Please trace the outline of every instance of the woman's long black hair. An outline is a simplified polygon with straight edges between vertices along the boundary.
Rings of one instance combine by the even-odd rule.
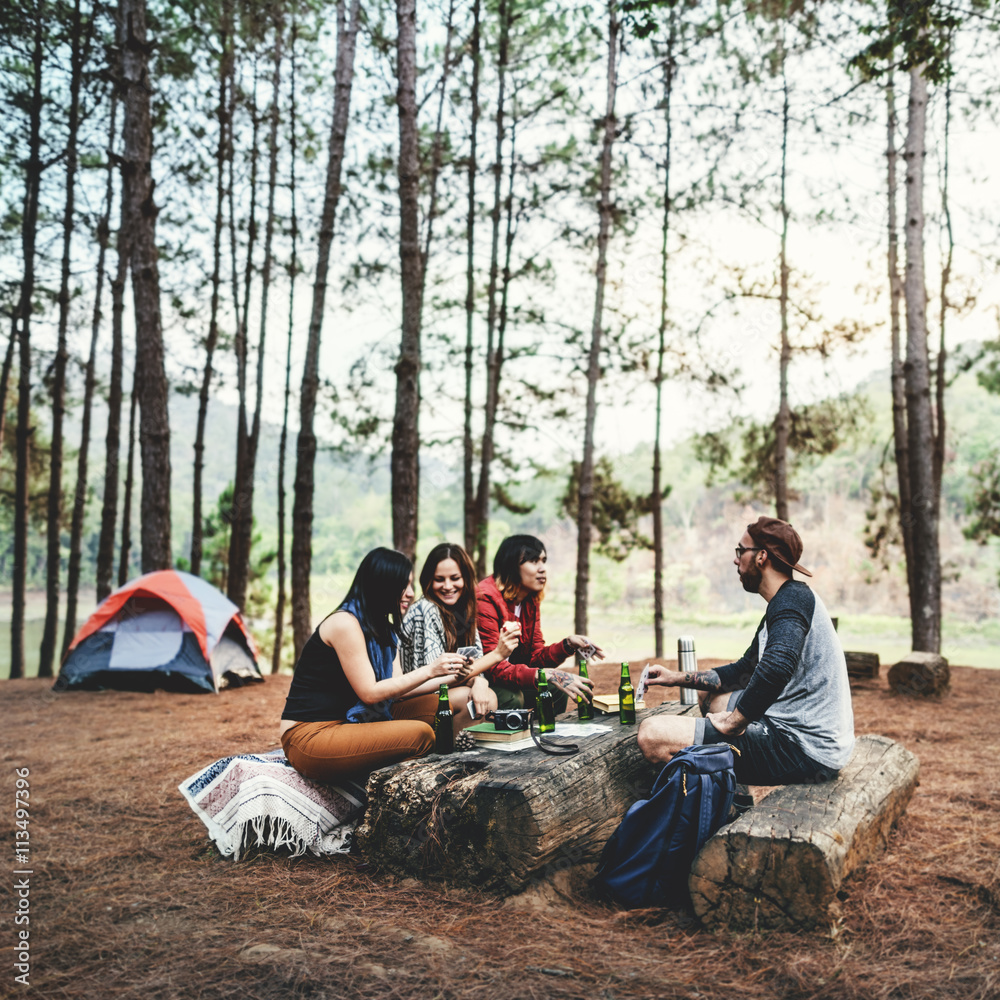
[[[399,612],[400,598],[408,584],[413,567],[409,559],[402,553],[385,547],[379,547],[370,551],[361,562],[348,592],[338,610],[350,601],[356,604],[363,633],[367,636],[372,635],[383,645],[390,645],[400,635],[401,617]]]

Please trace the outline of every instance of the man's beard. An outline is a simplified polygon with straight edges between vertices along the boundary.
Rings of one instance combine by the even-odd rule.
[[[754,594],[758,593],[762,582],[762,573],[759,567],[755,563],[751,563],[747,571],[739,573],[741,583],[745,591]]]

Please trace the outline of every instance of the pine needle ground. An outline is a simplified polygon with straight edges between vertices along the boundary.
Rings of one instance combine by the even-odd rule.
[[[53,1000],[124,1000],[322,998],[469,998],[811,998],[827,1000],[925,1000],[929,998],[994,998],[1000,994],[1000,730],[986,723],[1000,702],[1000,671],[953,667],[951,691],[939,701],[926,702],[890,696],[884,678],[855,687],[857,733],[880,733],[903,743],[921,759],[921,784],[883,854],[844,884],[842,919],[820,933],[735,935],[705,933],[684,913],[655,910],[622,912],[588,898],[534,893],[503,902],[470,890],[381,876],[359,857],[293,859],[263,852],[238,863],[221,858],[179,793],[179,782],[219,756],[273,747],[288,677],[214,696],[106,692],[53,694],[45,680],[4,681],[3,757],[10,791],[16,766],[31,770],[31,986],[13,982],[14,909],[6,903],[0,916],[0,950],[6,958],[0,996],[38,996]],[[599,690],[615,688],[615,666],[595,671]],[[12,806],[4,823],[11,844]]]

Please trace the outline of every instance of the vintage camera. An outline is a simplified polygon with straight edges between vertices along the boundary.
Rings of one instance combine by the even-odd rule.
[[[496,710],[493,714],[494,727],[498,731],[520,731],[529,729],[531,713],[531,709],[513,709],[511,710]]]

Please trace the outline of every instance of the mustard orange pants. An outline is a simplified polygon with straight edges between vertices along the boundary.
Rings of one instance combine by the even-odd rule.
[[[425,755],[433,749],[435,740],[431,724],[437,708],[438,693],[430,693],[394,703],[391,709],[392,721],[350,723],[343,720],[323,722],[301,722],[286,731],[280,739],[288,760],[297,771],[308,778],[324,782],[367,774],[373,770],[400,761]]]

